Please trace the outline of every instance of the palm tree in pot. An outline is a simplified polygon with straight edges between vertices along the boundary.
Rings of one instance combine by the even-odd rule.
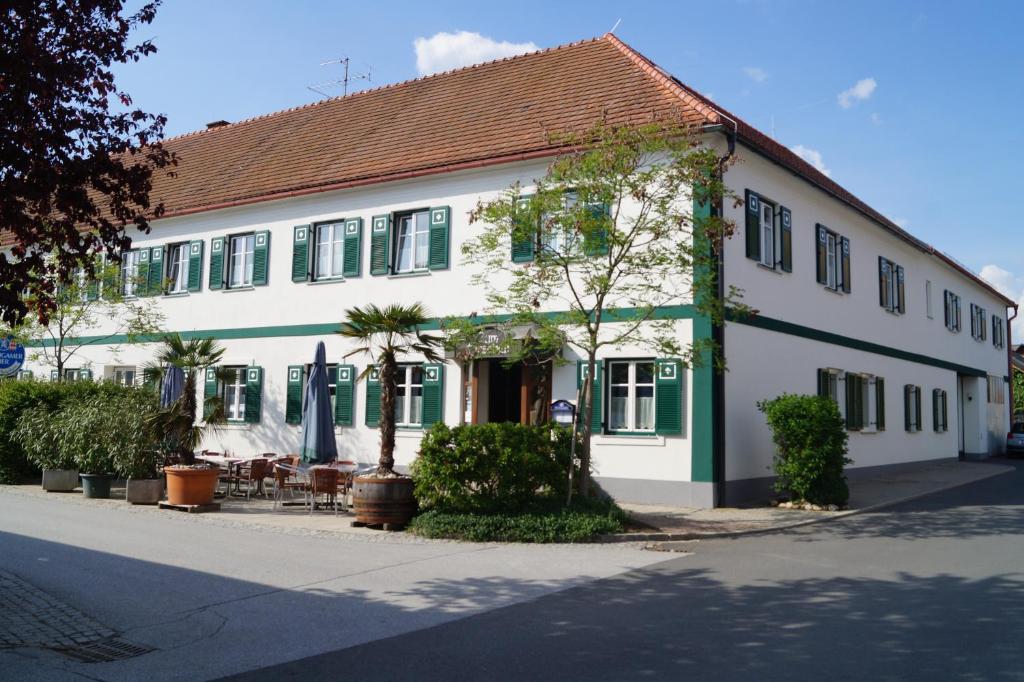
[[[360,380],[375,372],[379,372],[380,392],[380,450],[376,474],[357,477],[353,491],[353,500],[358,521],[369,525],[384,524],[401,527],[408,522],[415,511],[415,504],[412,494],[412,479],[394,472],[395,425],[398,366],[399,359],[406,356],[417,356],[429,362],[444,362],[440,351],[443,341],[442,337],[423,333],[421,329],[430,319],[422,303],[408,305],[393,304],[382,308],[374,304],[348,309],[339,334],[358,343],[358,347],[349,352],[346,357],[358,354],[368,355],[373,363],[362,372]]]

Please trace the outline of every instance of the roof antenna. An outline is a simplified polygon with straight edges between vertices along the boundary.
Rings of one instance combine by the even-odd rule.
[[[307,86],[308,89],[326,98],[333,96],[323,91],[331,88],[342,87],[342,97],[347,96],[348,89],[350,81],[364,80],[369,83],[372,82],[372,67],[366,64],[366,71],[360,74],[350,75],[349,70],[350,59],[346,56],[338,59],[322,62],[319,66],[325,66],[335,64],[339,64],[343,65],[343,78],[314,85]]]
[[[609,33],[613,33],[617,29],[620,24],[622,20],[620,17],[615,23],[613,27],[609,30]]]

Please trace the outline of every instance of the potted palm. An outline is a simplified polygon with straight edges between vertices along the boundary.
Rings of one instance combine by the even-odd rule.
[[[352,491],[356,523],[368,525],[384,524],[403,528],[416,513],[412,478],[394,472],[395,424],[395,406],[398,358],[410,355],[418,356],[429,362],[444,362],[438,351],[442,344],[443,338],[422,333],[419,329],[430,319],[421,303],[410,305],[390,305],[383,308],[371,304],[346,310],[346,318],[339,332],[345,338],[355,341],[360,345],[346,355],[364,354],[370,357],[372,363],[359,377],[364,380],[372,372],[379,372],[380,392],[380,448],[377,472],[355,478]]]
[[[195,451],[202,442],[205,431],[225,421],[223,403],[217,395],[208,399],[204,407],[204,421],[199,423],[197,411],[197,375],[220,362],[224,349],[211,338],[184,339],[179,334],[170,334],[165,337],[156,357],[156,367],[150,368],[159,372],[168,367],[180,368],[184,373],[183,392],[174,402],[160,410],[155,418],[158,431],[163,434],[169,455],[180,462],[163,467],[167,482],[168,504],[189,506],[209,504],[213,501],[218,479],[218,469],[205,463],[195,463]]]
[[[79,483],[79,473],[73,457],[61,450],[55,419],[55,412],[42,405],[25,410],[18,419],[15,427],[12,432],[12,438],[22,446],[28,460],[37,466],[42,470],[42,488],[48,492],[68,492],[76,490]]]

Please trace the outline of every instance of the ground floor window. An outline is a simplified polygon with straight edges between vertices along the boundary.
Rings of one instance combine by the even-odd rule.
[[[328,389],[330,397],[331,413],[334,414],[335,410],[338,372],[338,367],[335,363],[326,365],[327,373]],[[311,363],[306,365],[302,385],[302,395],[304,400],[306,393],[309,377],[313,366]]]
[[[907,384],[904,388],[905,426],[905,430],[909,432],[919,432],[921,429],[921,390],[919,386]]]
[[[246,391],[246,368],[242,366],[230,366],[222,368],[222,392],[221,397],[224,403],[225,415],[229,421],[244,421],[245,417]]]
[[[609,399],[608,428],[610,432],[634,431],[639,432],[653,432],[655,428],[655,369],[653,360],[637,360],[633,361],[609,361]]]
[[[116,367],[113,369],[112,378],[113,382],[119,385],[126,386],[133,386],[135,383],[136,371],[136,367]]]
[[[948,415],[947,392],[941,389],[933,389],[933,427],[935,432],[946,432],[948,429]]]
[[[79,380],[80,376],[80,370],[77,368],[63,368],[63,380],[68,382],[73,381]]]
[[[422,422],[423,376],[423,367],[419,365],[405,365],[398,367],[396,380],[397,388],[395,403],[395,422],[397,426],[420,426]]]
[[[988,403],[993,404],[1005,404],[1004,393],[1004,381],[1001,377],[989,375],[987,378],[987,383]]]

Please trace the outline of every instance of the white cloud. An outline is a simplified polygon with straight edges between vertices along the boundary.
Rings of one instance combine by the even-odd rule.
[[[1024,303],[1024,277],[1015,275],[999,266],[992,264],[988,264],[983,266],[979,274],[981,278],[985,280],[1000,292],[1016,301]]]
[[[815,168],[826,176],[831,178],[831,171],[825,166],[822,155],[818,151],[799,144],[790,148],[795,154],[812,165]]]
[[[413,43],[416,55],[416,67],[421,76],[539,50],[534,42],[516,43],[497,41],[474,32],[460,31],[454,33],[440,32],[428,38],[422,37],[416,38]]]
[[[764,70],[758,67],[743,67],[743,71],[745,75],[755,82],[762,83],[768,79],[768,73]]]
[[[872,78],[866,78],[858,81],[853,86],[842,92],[838,96],[839,105],[844,109],[849,108],[857,101],[867,100],[873,93],[877,87],[877,82]]]

